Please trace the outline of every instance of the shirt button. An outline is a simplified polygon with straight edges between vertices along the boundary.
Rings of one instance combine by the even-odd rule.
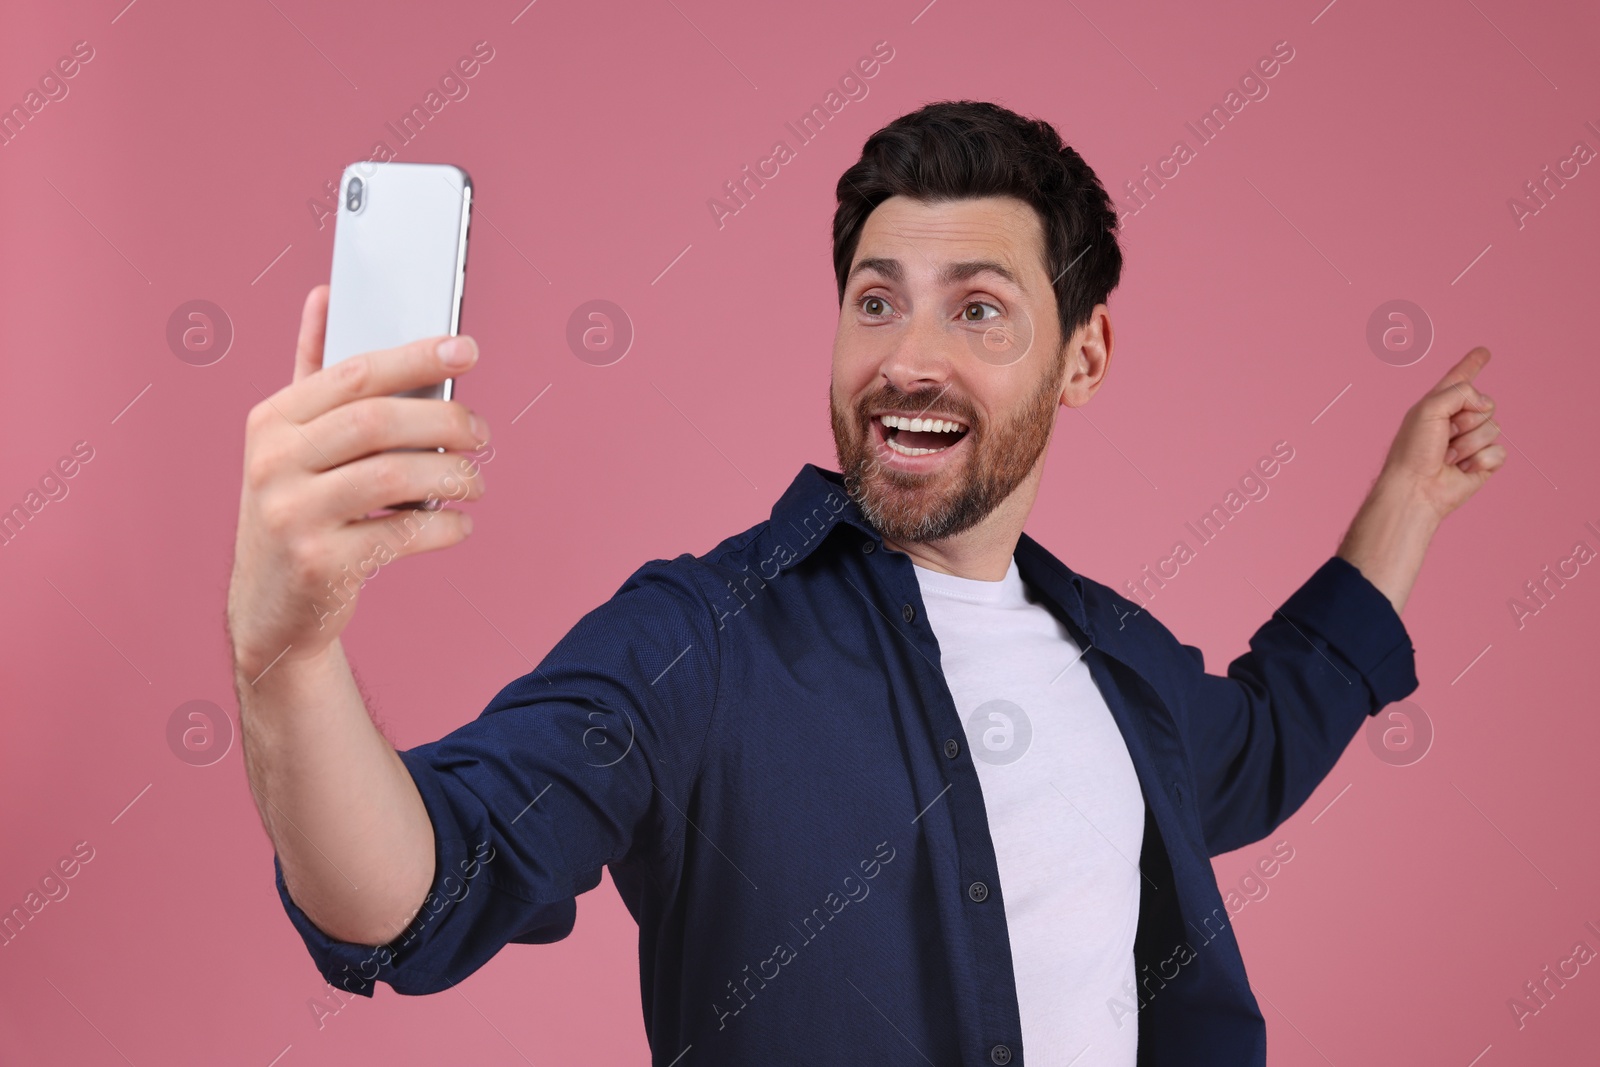
[[[902,616],[907,624],[914,622],[916,615],[916,611],[913,605],[906,603],[902,609]]]
[[[960,749],[959,742],[954,738],[950,738],[945,741],[943,746],[945,755],[949,758],[954,759],[959,755]]]
[[[873,540],[869,539],[862,543],[861,549],[864,554],[870,554],[875,551],[876,544]]]
[[[999,1065],[1009,1064],[1011,1058],[1011,1052],[1008,1046],[1001,1044],[997,1044],[990,1050],[990,1058],[993,1063]]]
[[[979,881],[975,881],[969,886],[968,891],[969,898],[975,902],[982,902],[987,898],[989,891],[985,883]]]

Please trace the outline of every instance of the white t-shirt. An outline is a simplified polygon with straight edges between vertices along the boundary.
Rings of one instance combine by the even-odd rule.
[[[1124,999],[1134,979],[1133,944],[1138,922],[1141,876],[1138,868],[1145,816],[1142,794],[1125,742],[1071,635],[1023,583],[1015,559],[999,583],[962,578],[916,566],[915,572],[980,783],[997,859],[1019,1002],[1024,1052],[1032,1067],[1052,1065],[1135,1067],[1137,1016],[1114,1018],[1107,1001]]]

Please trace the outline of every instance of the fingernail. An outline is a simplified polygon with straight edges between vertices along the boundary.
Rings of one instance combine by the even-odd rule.
[[[1449,448],[1446,454],[1445,461],[1447,464],[1453,462],[1457,456],[1457,450],[1453,448]]]
[[[472,413],[470,423],[476,449],[481,448],[487,441],[488,435],[486,423],[477,413]]]
[[[437,351],[442,363],[448,367],[457,368],[465,367],[472,362],[475,352],[475,347],[469,337],[455,337],[446,340],[439,345]]]
[[[464,536],[470,536],[473,530],[473,521],[470,515],[462,513],[461,524]]]

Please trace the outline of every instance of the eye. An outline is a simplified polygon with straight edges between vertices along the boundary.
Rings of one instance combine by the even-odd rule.
[[[868,295],[858,300],[858,305],[862,311],[869,315],[876,316],[888,313],[889,307],[886,300],[880,296],[874,295]]]
[[[995,305],[982,301],[970,301],[963,308],[963,319],[970,322],[983,321],[990,318],[999,317],[1001,312]],[[980,312],[976,315],[970,313],[975,309],[982,309],[987,308],[993,311],[994,315],[985,315]]]

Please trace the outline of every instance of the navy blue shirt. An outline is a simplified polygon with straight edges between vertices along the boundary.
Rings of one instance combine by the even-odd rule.
[[[637,923],[645,1027],[656,1066],[804,1063],[1024,1064],[1078,1051],[1023,1049],[1004,902],[980,785],[908,555],[887,548],[834,473],[807,463],[766,520],[706,553],[646,562],[609,600],[581,618],[536,668],[499,691],[480,716],[438,740],[400,753],[427,807],[437,838],[436,883],[412,925],[386,947],[331,940],[291,900],[276,861],[280,898],[327,981],[369,997],[377,980],[406,995],[441,992],[471,974],[508,943],[552,943],[573,930],[576,896],[595,887],[605,866]],[[1203,657],[1130,600],[1072,571],[1025,533],[1014,551],[1022,579],[1069,629],[1126,742],[1147,806],[1135,957],[1139,1064],[1265,1064],[1265,1027],[1208,859],[1264,838],[1302,805],[1370,714],[1416,689],[1413,646],[1390,602],[1350,562],[1331,556],[1260,628],[1223,677],[1205,673]]]

